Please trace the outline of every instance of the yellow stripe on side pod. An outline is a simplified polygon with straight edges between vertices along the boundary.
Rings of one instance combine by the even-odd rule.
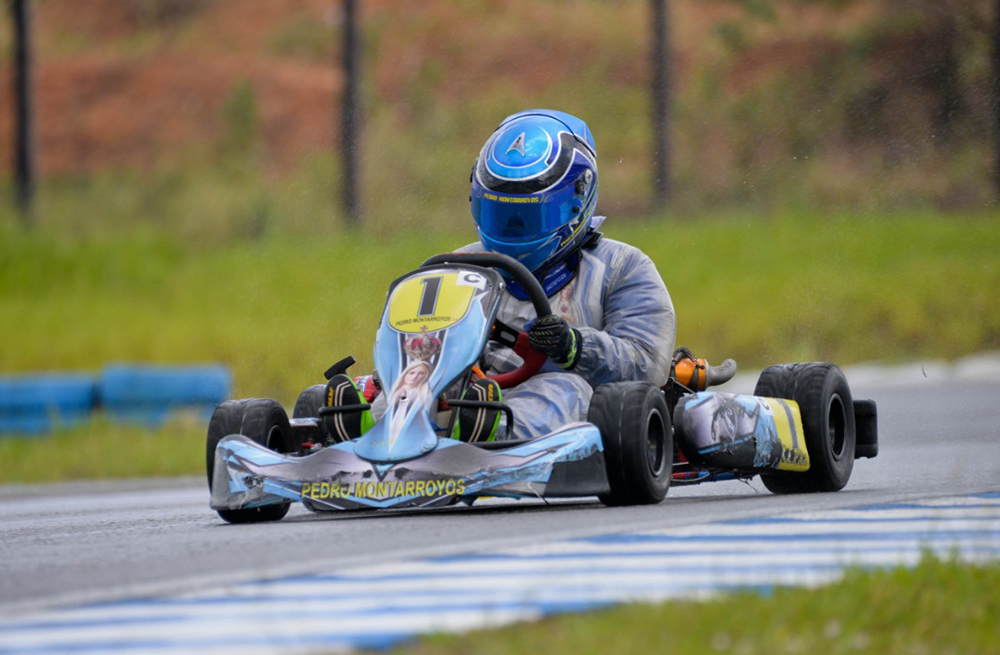
[[[771,398],[760,398],[772,409],[777,433],[782,445],[782,451],[781,460],[777,467],[780,470],[797,471],[801,472],[809,469],[810,464],[803,431],[800,409],[795,401]]]

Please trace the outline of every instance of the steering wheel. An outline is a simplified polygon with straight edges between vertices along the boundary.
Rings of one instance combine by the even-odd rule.
[[[450,263],[455,264],[466,264],[489,268],[498,268],[508,273],[525,291],[538,317],[552,314],[550,303],[539,282],[522,263],[506,255],[490,252],[479,253],[450,253],[435,255],[423,262],[422,266],[430,266]],[[532,348],[526,331],[520,330],[511,348],[523,359],[523,364],[511,372],[486,376],[494,380],[503,388],[516,386],[536,374],[545,363],[547,355]]]

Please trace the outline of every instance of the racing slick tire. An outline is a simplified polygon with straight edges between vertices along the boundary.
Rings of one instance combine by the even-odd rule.
[[[793,400],[799,405],[806,445],[810,460],[810,468],[804,472],[774,471],[760,474],[766,489],[777,494],[824,492],[838,491],[846,485],[852,473],[856,446],[856,429],[852,395],[845,376],[839,367],[828,363],[802,363],[768,367],[761,372],[753,395]]]
[[[325,404],[326,385],[318,384],[306,388],[300,394],[293,409],[292,420],[292,445],[303,454],[307,454],[311,451],[303,446],[307,444],[324,443],[329,441],[329,435],[324,422],[319,419],[319,411]],[[298,419],[316,419],[308,422],[294,421]]]
[[[309,387],[302,391],[297,400],[293,410],[293,414],[292,418],[317,418],[319,415],[319,409],[324,406],[324,396],[326,385],[318,384]]]
[[[217,406],[210,420],[206,445],[206,459],[208,483],[211,491],[214,468],[216,446],[223,437],[234,434],[242,434],[257,443],[277,452],[293,452],[290,423],[284,409],[278,402],[268,399],[228,400]],[[291,504],[284,503],[253,508],[217,510],[220,517],[231,524],[252,523],[281,520],[287,513]]]
[[[670,482],[674,452],[671,420],[663,392],[653,384],[641,382],[620,382],[600,385],[595,391],[589,407],[588,420],[600,429],[611,492],[598,497],[605,505],[616,506],[660,503],[666,495]]]

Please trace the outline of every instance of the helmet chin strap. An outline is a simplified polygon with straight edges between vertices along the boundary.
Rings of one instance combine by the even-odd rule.
[[[575,276],[578,270],[581,257],[580,251],[584,248],[591,248],[597,245],[603,234],[592,227],[589,234],[583,239],[578,247],[567,253],[557,261],[545,265],[533,273],[540,283],[547,297],[551,297],[567,285]],[[528,296],[521,285],[504,275],[508,291],[520,300],[529,300]]]

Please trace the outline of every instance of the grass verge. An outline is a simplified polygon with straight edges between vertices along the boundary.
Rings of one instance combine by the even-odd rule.
[[[369,231],[304,238],[276,233],[211,245],[183,240],[167,229],[153,227],[82,235],[40,229],[31,233],[0,222],[0,343],[0,372],[93,371],[115,361],[164,363],[223,362],[235,371],[235,397],[273,397],[290,407],[300,390],[321,380],[322,370],[349,353],[357,357],[356,375],[371,369],[373,339],[389,282],[435,252],[448,251],[470,240],[471,231]],[[687,220],[668,216],[640,221],[608,220],[607,235],[638,245],[654,259],[671,293],[678,316],[678,341],[714,362],[732,356],[745,369],[792,361],[830,361],[843,365],[861,361],[953,357],[1000,348],[1000,260],[1000,215],[820,215],[804,212],[768,217],[746,215]],[[94,439],[95,461],[86,464],[76,449],[54,448],[51,440],[37,439],[4,445],[0,483],[200,472],[203,464],[187,450],[202,448],[176,437],[177,428],[148,432],[100,422],[68,431],[63,439]],[[128,441],[153,444],[165,464],[138,469],[123,444]],[[28,466],[27,461],[47,460],[45,467]]]
[[[191,416],[179,417],[155,429],[113,422],[99,415],[91,421],[78,426],[59,429],[50,435],[32,437],[0,438],[0,461],[5,463],[0,483],[36,483],[91,479],[118,479],[205,474],[205,420]]]
[[[605,655],[609,653],[670,653],[674,655],[704,655],[708,653],[733,653],[738,655],[813,654],[901,655],[926,654],[985,655],[995,653],[1000,640],[1000,596],[995,592],[1000,584],[1000,564],[969,565],[927,557],[916,567],[885,570],[850,570],[841,582],[817,589],[779,588],[770,593],[740,592],[709,600],[625,605],[605,610],[551,617],[537,622],[455,635],[434,635],[390,651],[396,655],[513,655],[535,651],[555,655]]]

